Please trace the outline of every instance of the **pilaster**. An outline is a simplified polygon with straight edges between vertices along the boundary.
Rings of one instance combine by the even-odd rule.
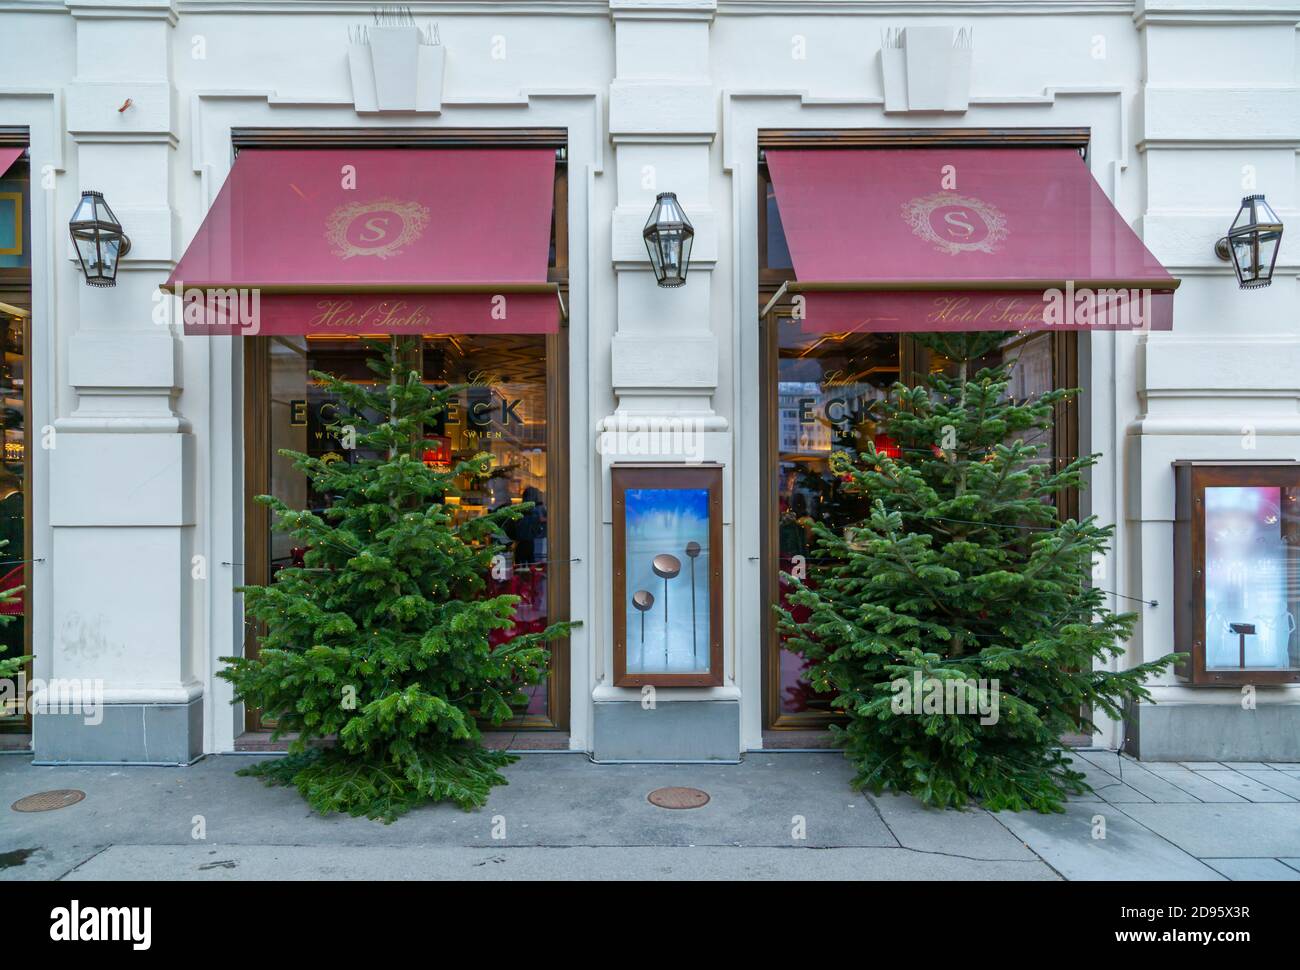
[[[608,544],[611,526],[609,469],[617,461],[716,462],[724,465],[724,547],[731,548],[731,437],[728,419],[716,409],[721,347],[715,330],[711,287],[719,253],[719,227],[710,192],[712,147],[720,111],[710,67],[710,31],[716,8],[715,0],[609,0],[615,28],[615,74],[609,93],[609,129],[615,152],[617,199],[612,218],[611,257],[617,280],[617,327],[611,346],[611,375],[617,410],[601,422],[603,530]],[[643,706],[640,690],[613,687],[606,672],[597,675],[593,695],[593,749],[600,760],[682,759],[727,761],[739,758],[739,703],[730,608],[724,620],[726,642],[723,687],[698,689],[658,688],[654,706]],[[658,192],[674,191],[696,232],[686,285],[672,290],[656,286],[641,232]],[[610,633],[606,633],[602,671],[610,670]],[[607,626],[614,606],[604,612]]]
[[[74,260],[65,261],[59,272],[72,275],[75,298],[62,312],[75,315],[64,374],[77,393],[74,410],[57,418],[51,457],[52,588],[53,592],[52,677],[103,683],[103,721],[95,725],[81,713],[38,707],[33,737],[37,761],[188,763],[202,752],[202,690],[193,625],[196,565],[194,543],[194,444],[187,421],[174,408],[181,384],[181,349],[156,290],[175,256],[177,222],[171,198],[171,156],[176,146],[176,98],[172,83],[171,34],[178,18],[173,3],[156,0],[68,0],[67,9],[76,22],[76,75],[67,88],[67,129],[76,149],[76,182],[60,205],[70,213],[80,189],[102,190],[132,241],[132,249],[119,268],[116,288],[84,287]],[[72,255],[66,239],[58,251]]]
[[[1300,333],[1297,323],[1300,240],[1292,230],[1300,220],[1296,154],[1300,147],[1300,90],[1297,86],[1296,35],[1300,4],[1243,0],[1232,5],[1183,0],[1140,0],[1134,15],[1144,67],[1135,128],[1145,206],[1139,228],[1149,249],[1183,283],[1177,293],[1174,330],[1142,337],[1133,360],[1139,415],[1127,428],[1125,520],[1130,547],[1126,592],[1161,605],[1141,607],[1140,644],[1129,660],[1153,659],[1173,651],[1173,460],[1290,460],[1300,453]],[[1258,740],[1294,720],[1279,705],[1295,701],[1296,688],[1261,688],[1257,709],[1243,709],[1237,689],[1183,687],[1170,672],[1150,687],[1156,706],[1144,704],[1129,717],[1128,746],[1142,757],[1213,761],[1248,750],[1263,759]],[[1233,221],[1242,196],[1263,192],[1287,225],[1272,287],[1240,291],[1230,265],[1217,259],[1212,247]],[[1268,757],[1284,761],[1286,744],[1272,744]]]

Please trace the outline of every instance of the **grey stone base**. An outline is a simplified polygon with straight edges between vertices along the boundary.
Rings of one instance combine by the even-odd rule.
[[[635,762],[738,762],[740,758],[740,704],[735,700],[659,702],[654,709],[644,709],[638,701],[598,701],[594,703],[594,731],[593,758],[598,762],[630,761]]]
[[[1244,710],[1237,704],[1141,704],[1128,711],[1126,750],[1143,761],[1249,762],[1300,762],[1300,705],[1261,704],[1254,710]]]
[[[34,716],[33,734],[34,764],[74,763],[83,764],[135,763],[165,765],[184,765],[194,763],[203,753],[203,706],[201,697],[184,704],[107,704],[96,714],[103,717],[99,724],[88,724],[86,715],[79,713],[39,713]]]

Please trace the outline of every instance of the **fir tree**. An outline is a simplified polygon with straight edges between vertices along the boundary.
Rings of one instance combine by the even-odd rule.
[[[1051,427],[1053,406],[1078,390],[1054,390],[1026,403],[1009,400],[1010,364],[973,369],[1011,335],[1005,333],[929,335],[923,342],[955,364],[956,374],[933,373],[917,388],[898,383],[874,411],[882,430],[901,447],[901,457],[836,452],[830,466],[848,492],[865,500],[870,513],[839,532],[812,520],[814,549],[805,581],[783,573],[790,605],[811,611],[803,623],[776,607],[788,647],[810,658],[813,688],[835,694],[833,705],[848,721],[835,731],[855,769],[854,788],[911,793],[932,806],[957,807],[975,799],[990,809],[1062,811],[1065,795],[1085,791],[1084,775],[1069,768],[1060,740],[1068,732],[1090,733],[1096,711],[1119,719],[1124,705],[1149,696],[1142,683],[1172,663],[1172,656],[1117,672],[1093,668],[1120,655],[1137,617],[1112,612],[1092,578],[1093,563],[1105,553],[1112,532],[1094,519],[1062,520],[1052,499],[1067,489],[1083,487],[1083,474],[1100,456],[1084,456],[1059,467],[1035,442]],[[979,682],[996,683],[997,720],[977,714]],[[950,690],[950,704],[929,703]]]
[[[381,378],[369,387],[312,371],[341,405],[329,432],[355,448],[353,461],[339,461],[282,451],[330,503],[322,512],[294,510],[269,495],[257,498],[275,513],[274,528],[292,535],[307,549],[303,567],[280,569],[271,585],[243,587],[246,613],[266,626],[257,658],[224,658],[237,698],[275,720],[275,736],[295,731],[289,755],[246,770],[272,784],[293,785],[321,814],[337,811],[389,820],[425,801],[451,800],[466,810],[484,804],[492,786],[507,783],[499,770],[516,758],[481,747],[478,717],[500,724],[525,700],[521,690],[546,676],[547,643],[567,635],[571,624],[557,624],[492,645],[491,633],[511,629],[516,595],[484,595],[492,560],[504,538],[502,526],[528,509],[520,504],[457,523],[443,497],[455,493],[457,476],[486,474],[491,458],[485,453],[441,471],[421,461],[430,428],[459,388],[433,389],[409,366],[410,338],[394,338],[367,365]]]

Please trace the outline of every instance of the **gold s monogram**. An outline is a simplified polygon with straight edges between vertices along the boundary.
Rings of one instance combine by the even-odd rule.
[[[930,196],[912,199],[902,205],[902,215],[914,234],[932,244],[941,251],[951,255],[974,251],[994,253],[1008,234],[1006,219],[1000,210],[984,201],[947,192],[941,192]]]
[[[349,203],[334,210],[326,222],[326,237],[333,245],[333,253],[344,259],[360,256],[374,256],[383,259],[399,254],[404,247],[419,237],[430,219],[429,209],[418,203],[385,198],[363,203]]]

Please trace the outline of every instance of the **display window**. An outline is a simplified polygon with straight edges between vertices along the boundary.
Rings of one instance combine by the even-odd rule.
[[[847,494],[830,470],[831,453],[862,454],[870,448],[902,460],[907,456],[877,423],[873,404],[886,398],[896,381],[918,384],[926,373],[949,370],[953,363],[929,352],[915,336],[895,333],[808,334],[791,318],[772,314],[764,326],[768,362],[765,368],[767,553],[765,602],[786,605],[787,589],[778,576],[802,563],[812,583],[819,564],[813,559],[811,531],[805,520],[818,519],[836,529],[864,517],[868,511],[862,498]],[[832,719],[830,696],[817,693],[808,677],[809,661],[787,648],[771,617],[765,618],[767,645],[765,701],[769,728],[819,728]],[[1019,400],[1031,400],[1055,388],[1075,386],[1074,337],[1070,334],[1035,333],[1012,335],[981,364],[1011,363],[1012,381],[1006,392]],[[1053,426],[1025,440],[1041,447],[1037,460],[1063,467],[1077,455],[1075,411],[1078,399],[1069,399],[1055,409]],[[1076,515],[1077,495],[1059,496],[1063,514]],[[795,621],[807,619],[795,608]]]
[[[792,571],[798,556],[813,583],[818,564],[811,560],[811,534],[803,519],[816,518],[836,528],[864,516],[862,500],[846,494],[828,466],[832,452],[862,453],[870,447],[895,457],[906,457],[876,422],[872,404],[885,398],[896,381],[918,385],[927,373],[952,369],[952,363],[928,351],[916,334],[885,331],[813,332],[794,318],[790,300],[775,302],[761,320],[760,356],[763,460],[763,703],[765,728],[778,730],[821,729],[834,719],[830,696],[817,693],[809,679],[809,661],[785,646],[770,605],[788,605],[779,573]],[[1039,331],[1012,334],[984,363],[1012,362],[1010,396],[1029,401],[1052,389],[1078,386],[1078,334]],[[758,305],[764,308],[783,285],[796,281],[795,269],[765,153],[760,153],[757,182]],[[834,150],[838,147],[902,147],[943,142],[976,144],[984,137],[910,130],[862,132],[769,131],[760,134],[760,145]],[[1040,459],[1063,467],[1079,455],[1079,397],[1056,402],[1051,427],[1035,434]],[[1080,496],[1073,490],[1055,497],[1062,517],[1078,517]],[[1079,147],[1086,146],[1086,132],[1074,132]],[[796,622],[807,618],[794,608]]]
[[[1177,669],[1181,680],[1204,685],[1300,682],[1300,530],[1300,464],[1180,462],[1175,465],[1176,511],[1174,547],[1176,649],[1186,657]]]
[[[562,475],[558,468],[560,339],[546,335],[440,335],[423,337],[412,365],[432,388],[458,387],[453,403],[428,432],[433,443],[421,456],[429,465],[444,469],[484,452],[492,458],[486,474],[459,476],[456,494],[444,498],[458,520],[470,519],[509,505],[530,506],[500,537],[484,595],[512,594],[519,597],[513,629],[492,634],[496,643],[521,633],[536,632],[563,618],[557,591],[568,571],[563,529]],[[247,339],[252,395],[261,394],[261,406],[251,410],[258,422],[250,452],[250,494],[270,493],[297,510],[327,508],[331,496],[317,493],[283,449],[339,462],[374,457],[346,447],[327,430],[339,403],[309,372],[321,371],[363,384],[376,379],[366,366],[368,341],[356,337],[300,336]],[[271,581],[284,566],[302,566],[306,549],[296,546],[294,537],[278,531],[263,506],[250,504],[251,583]],[[555,727],[561,719],[557,695],[561,650],[553,650],[552,674],[546,682],[526,688],[529,701],[516,726]]]
[[[0,174],[0,350],[0,431],[4,437],[0,458],[0,538],[6,542],[0,549],[0,594],[5,594],[0,613],[9,620],[0,627],[0,658],[32,654],[31,631],[31,561],[30,416],[31,397],[30,374],[31,334],[30,165],[21,157]],[[0,733],[29,733],[31,721],[25,700],[14,695],[0,711]]]
[[[614,682],[616,686],[716,686],[722,684],[722,468],[715,465],[615,465],[611,469],[614,629]]]

